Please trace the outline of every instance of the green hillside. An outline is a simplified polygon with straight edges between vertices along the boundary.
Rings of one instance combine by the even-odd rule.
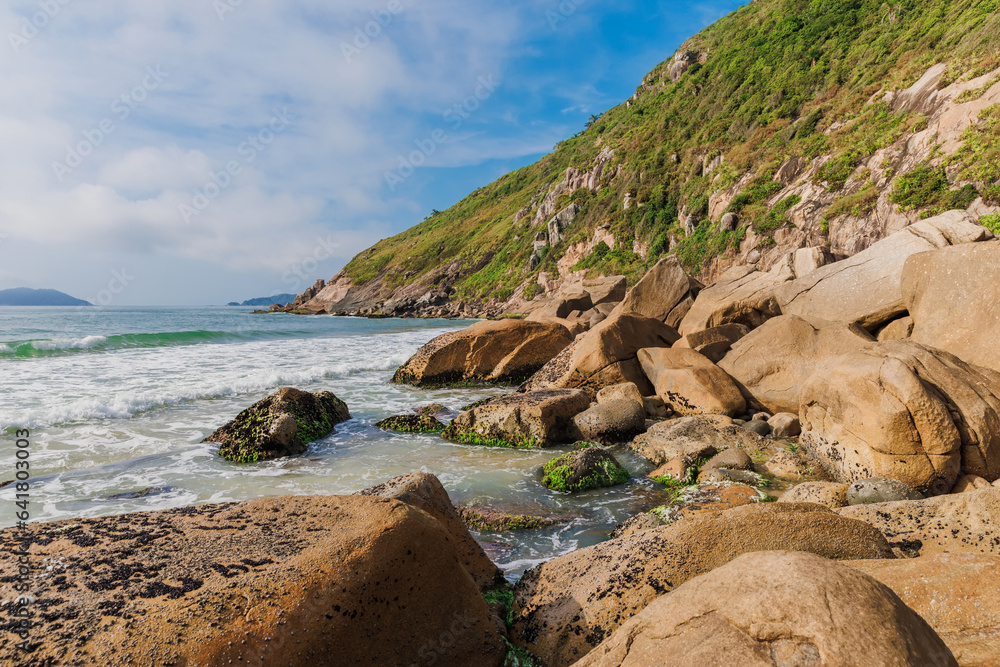
[[[706,54],[674,83],[667,75],[672,58],[657,66],[638,89],[636,100],[615,106],[579,134],[560,143],[551,154],[476,191],[454,206],[358,255],[344,270],[356,285],[379,279],[389,288],[414,281],[431,270],[457,260],[464,272],[455,285],[458,297],[470,300],[507,297],[520,285],[534,280],[539,271],[552,271],[569,244],[592,237],[595,227],[607,223],[622,247],[599,249],[578,266],[635,277],[668,251],[671,234],[680,241],[672,251],[695,273],[710,256],[731,251],[743,240],[747,227],[725,232],[707,216],[710,192],[732,186],[748,173],[753,177],[728,207],[765,239],[787,223],[785,212],[796,200],[766,203],[782,186],[773,180],[778,167],[790,156],[832,155],[815,180],[838,192],[861,160],[927,124],[923,115],[893,111],[873,94],[910,86],[934,63],[948,63],[941,86],[987,74],[1000,65],[1000,0],[906,0],[888,3],[877,0],[755,0],[693,37],[681,48]],[[964,148],[944,165],[924,165],[894,180],[892,200],[899,206],[931,212],[967,205],[979,194],[988,202],[1000,203],[1000,109],[994,106],[968,135]],[[586,171],[604,146],[616,151],[606,173],[622,168],[599,192],[584,188],[562,198],[558,208],[574,200],[582,209],[560,245],[550,249],[536,268],[526,271],[535,233],[544,227],[530,228],[531,214],[514,224],[515,214],[546,193],[570,165]],[[843,195],[825,214],[864,213],[878,195],[871,186]],[[678,212],[685,207],[695,223],[694,233],[686,237]],[[631,251],[633,238],[650,246],[645,260]],[[720,154],[725,162],[708,177],[703,165]],[[642,206],[623,207],[627,192]]]

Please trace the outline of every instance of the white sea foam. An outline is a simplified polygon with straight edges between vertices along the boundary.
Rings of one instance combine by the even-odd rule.
[[[89,336],[79,339],[61,339],[38,341],[34,341],[30,344],[36,349],[49,351],[56,350],[81,349],[90,349],[107,343],[107,338],[103,336],[98,336]]]
[[[0,354],[15,354],[15,349],[10,347],[6,344],[0,343]]]

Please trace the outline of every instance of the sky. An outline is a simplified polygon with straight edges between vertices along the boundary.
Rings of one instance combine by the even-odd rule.
[[[444,210],[477,188],[550,152],[557,142],[580,131],[588,118],[632,96],[643,76],[693,34],[739,6],[735,1],[532,0],[528,1],[360,0],[7,0],[0,8],[0,263],[0,287],[53,288],[101,305],[207,305],[302,291],[318,278],[329,279],[358,252],[423,220],[434,209]]]

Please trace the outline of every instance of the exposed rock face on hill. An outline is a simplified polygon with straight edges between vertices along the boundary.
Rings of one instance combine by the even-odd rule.
[[[28,529],[32,562],[57,564],[32,579],[32,592],[46,613],[36,616],[29,663],[8,638],[0,646],[0,662],[7,664],[75,664],[123,666],[142,664],[248,664],[299,667],[340,664],[380,666],[432,659],[443,665],[502,665],[505,653],[503,641],[477,585],[462,565],[456,543],[443,525],[431,515],[399,501],[361,496],[267,498],[246,502],[33,525]],[[9,528],[0,532],[0,569],[5,577],[13,577],[22,535]]]

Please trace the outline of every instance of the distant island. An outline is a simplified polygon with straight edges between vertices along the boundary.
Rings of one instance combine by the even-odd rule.
[[[49,289],[14,288],[12,289],[0,290],[0,306],[92,306],[93,304],[58,291]]]
[[[276,303],[285,304],[293,302],[296,298],[298,294],[279,294],[268,297],[261,297],[247,300],[241,303],[235,302],[231,302],[226,305],[231,306],[252,306],[256,307],[263,306],[269,306]]]

